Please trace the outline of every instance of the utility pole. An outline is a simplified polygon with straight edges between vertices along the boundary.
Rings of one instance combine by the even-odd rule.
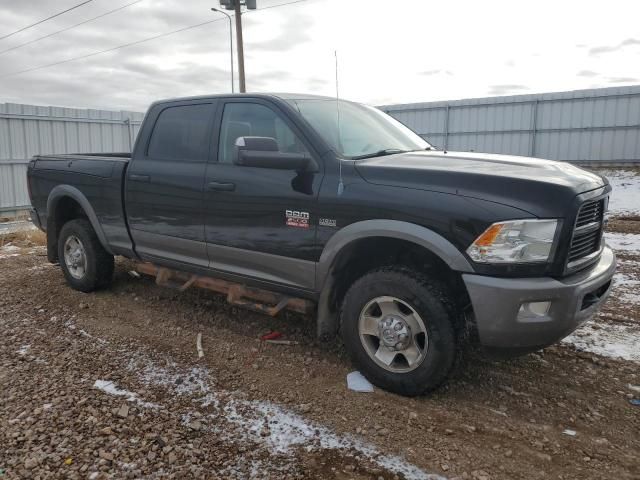
[[[241,93],[245,93],[246,91],[245,73],[244,64],[244,54],[243,43],[242,26],[241,11],[240,0],[235,0],[234,3],[236,27],[237,43],[238,66],[239,72],[239,88]]]
[[[243,4],[248,10],[256,10],[256,0],[219,0],[222,7],[228,10],[234,10],[236,26],[237,46],[238,65],[239,77],[239,89],[241,93],[246,93],[246,87],[244,63],[244,53],[243,42],[241,10]]]

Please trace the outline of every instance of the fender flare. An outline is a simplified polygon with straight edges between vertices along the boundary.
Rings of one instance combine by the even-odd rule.
[[[79,189],[70,185],[58,185],[51,190],[47,200],[47,222],[56,217],[53,214],[59,201],[65,197],[69,197],[76,201],[83,210],[92,226],[100,242],[105,250],[109,253],[113,255],[108,243],[102,227],[94,210],[87,198]],[[54,242],[57,243],[57,238]]]
[[[337,312],[331,310],[331,292],[334,287],[334,279],[332,272],[335,260],[341,251],[352,242],[360,239],[372,237],[380,237],[393,238],[407,241],[423,247],[438,257],[454,271],[466,273],[473,273],[474,269],[465,256],[450,242],[439,234],[425,227],[408,222],[393,220],[365,220],[348,225],[335,233],[325,245],[316,268],[316,284],[319,288],[320,292],[318,303],[318,314],[317,325],[319,338],[335,335],[338,326]]]

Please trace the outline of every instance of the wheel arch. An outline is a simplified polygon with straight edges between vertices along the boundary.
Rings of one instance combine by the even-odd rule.
[[[54,262],[58,260],[57,246],[59,233],[64,223],[75,218],[79,218],[84,217],[88,219],[98,238],[102,246],[108,253],[113,254],[108,244],[106,237],[95,212],[89,201],[83,193],[77,188],[70,185],[58,185],[51,190],[47,200],[47,254],[49,261]]]
[[[454,245],[441,235],[431,229],[407,222],[392,220],[368,220],[352,224],[338,231],[327,243],[321,255],[316,272],[316,283],[320,291],[318,302],[317,331],[320,337],[334,336],[338,328],[338,315],[340,295],[336,295],[344,285],[340,286],[340,274],[346,258],[353,254],[358,246],[381,245],[383,252],[387,246],[392,247],[413,249],[421,258],[437,267],[443,267],[458,279],[461,273],[468,273],[474,271],[470,263]],[[384,259],[371,259],[370,269],[383,265]],[[465,288],[461,282],[460,287]]]

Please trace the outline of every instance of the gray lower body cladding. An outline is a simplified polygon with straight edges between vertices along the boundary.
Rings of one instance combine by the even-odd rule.
[[[41,224],[39,216],[35,208],[30,208],[29,212],[29,216],[30,220],[38,229],[43,230],[43,226]]]
[[[612,279],[616,265],[615,255],[611,249],[605,247],[598,263],[590,269],[562,279],[545,278],[499,278],[468,274],[462,275],[472,303],[476,324],[481,345],[490,349],[502,349],[522,352],[530,351],[550,345],[567,336],[596,313],[610,292]],[[535,314],[521,310],[522,305],[531,302],[542,302],[543,307]],[[548,310],[544,313],[544,302],[549,302]]]

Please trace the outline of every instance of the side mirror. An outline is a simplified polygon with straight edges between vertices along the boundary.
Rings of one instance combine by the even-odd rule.
[[[234,158],[234,164],[241,166],[302,171],[317,171],[317,166],[308,153],[294,153],[280,152],[276,140],[270,137],[245,136],[237,138],[235,144],[236,154]]]

